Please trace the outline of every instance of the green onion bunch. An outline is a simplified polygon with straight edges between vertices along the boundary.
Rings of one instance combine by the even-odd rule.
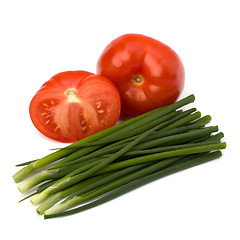
[[[200,112],[195,108],[186,109],[185,105],[194,102],[195,96],[191,95],[170,105],[159,108],[123,122],[119,124],[90,136],[63,148],[57,149],[49,155],[37,160],[20,164],[23,168],[12,176],[16,183],[20,183],[17,188],[23,193],[30,190],[35,191],[22,200],[29,198],[34,205],[38,205],[37,212],[44,215],[44,219],[71,215],[97,206],[153,181],[176,172],[205,163],[220,157],[222,154],[220,150],[226,148],[226,143],[220,141],[224,136],[222,132],[218,132],[218,126],[206,126],[211,120],[211,115],[201,116]]]

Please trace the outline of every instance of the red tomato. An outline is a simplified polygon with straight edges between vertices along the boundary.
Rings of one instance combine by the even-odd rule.
[[[168,46],[152,38],[138,34],[128,34],[121,36],[111,42],[102,53],[97,64],[97,73],[106,77],[115,83],[120,93],[121,98],[122,114],[133,116],[138,115],[159,107],[171,104],[177,100],[183,89],[185,76],[183,65],[178,55]]]
[[[115,125],[118,120],[120,112],[120,96],[116,87],[111,81],[104,77],[95,75],[85,71],[68,71],[54,75],[50,80],[43,84],[30,103],[30,116],[32,121],[35,126],[43,135],[60,142],[74,142],[107,128]]]

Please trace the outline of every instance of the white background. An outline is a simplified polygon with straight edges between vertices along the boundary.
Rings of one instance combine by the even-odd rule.
[[[228,239],[235,240],[240,239],[239,221],[240,217],[240,208],[239,185],[240,181],[239,146],[239,96],[240,64],[240,38],[238,34],[240,27],[240,8],[237,1],[206,0],[200,1],[185,0],[151,1],[129,1],[102,1],[50,1],[19,1],[3,0],[0,4],[0,56],[1,150],[1,192],[0,203],[2,220],[0,234],[1,239],[94,239],[157,239],[172,240],[176,239],[193,240]],[[96,62],[101,52],[110,41],[124,33],[141,33],[157,39],[172,47],[180,56],[184,64],[186,72],[186,85],[181,97],[194,93],[197,99],[194,104],[203,115],[210,114],[213,118],[212,125],[217,124],[223,133],[228,146],[221,159],[159,180],[97,208],[69,217],[47,220],[38,215],[29,201],[18,203],[22,196],[11,177],[16,171],[15,164],[41,157],[49,153],[49,149],[66,145],[51,141],[41,136],[33,126],[29,118],[28,109],[30,100],[41,85],[56,73],[68,70],[84,70],[95,72]]]

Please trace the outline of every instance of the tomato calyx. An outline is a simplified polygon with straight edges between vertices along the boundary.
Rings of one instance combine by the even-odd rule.
[[[140,75],[136,75],[132,80],[135,85],[139,86],[143,84],[143,77]]]

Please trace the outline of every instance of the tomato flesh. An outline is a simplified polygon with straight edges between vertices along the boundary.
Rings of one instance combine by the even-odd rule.
[[[185,77],[183,64],[179,57],[171,48],[155,39],[139,34],[126,34],[112,41],[104,50],[98,59],[97,68],[97,73],[106,77],[115,83],[121,95],[122,113],[131,116],[135,116],[146,112],[158,107],[171,104],[171,103],[175,102],[183,90]]]
[[[62,142],[74,142],[112,126],[115,125],[118,120],[120,113],[120,95],[115,85],[110,81],[104,77],[95,75],[85,71],[68,71],[57,74],[44,84],[42,86],[33,98],[30,104],[29,110],[31,119],[36,128],[44,135],[54,140]]]

